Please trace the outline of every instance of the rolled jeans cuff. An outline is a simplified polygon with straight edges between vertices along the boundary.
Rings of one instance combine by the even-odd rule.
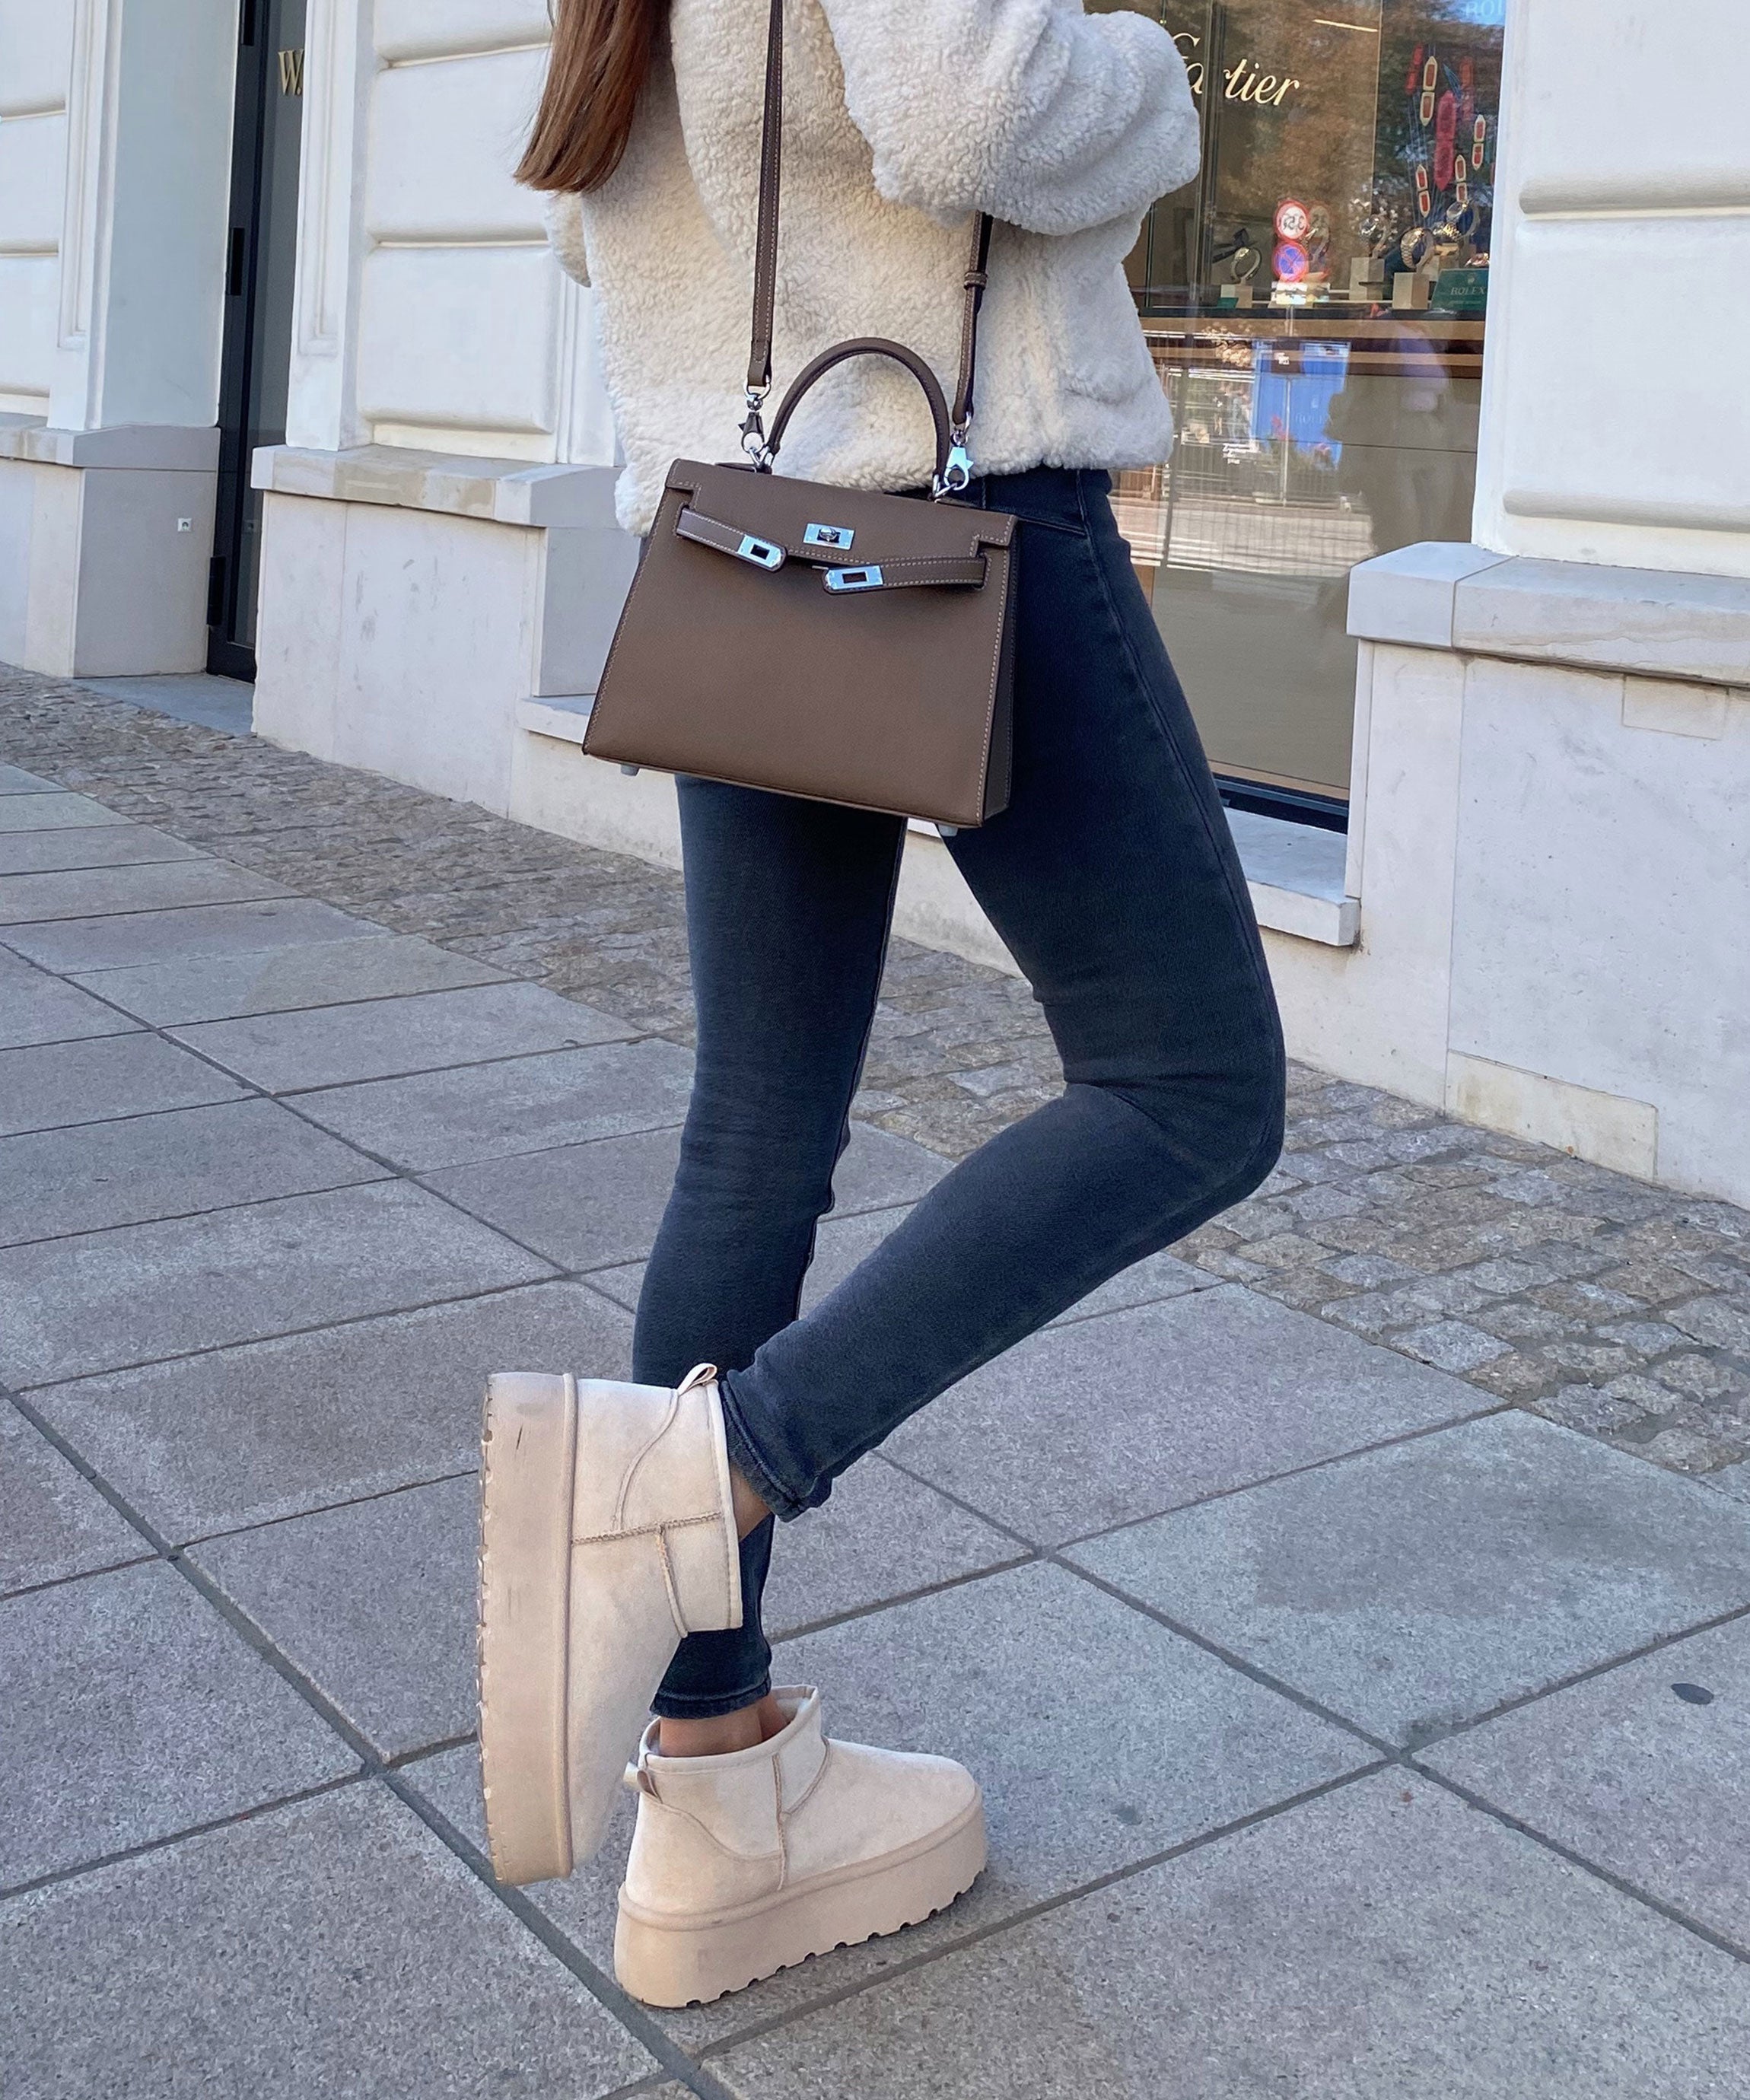
[[[775,1480],[751,1437],[728,1375],[718,1379],[718,1391],[729,1459],[766,1505],[782,1521],[792,1520],[815,1505],[809,1498],[791,1494]]]
[[[696,1695],[661,1690],[652,1703],[652,1712],[659,1718],[694,1719],[713,1718],[739,1711],[763,1700],[771,1691],[770,1670],[745,1688],[729,1694]]]

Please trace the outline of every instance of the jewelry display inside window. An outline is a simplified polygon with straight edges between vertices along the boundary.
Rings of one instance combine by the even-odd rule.
[[[1179,433],[1171,461],[1119,476],[1114,499],[1136,566],[1230,801],[1338,827],[1345,822],[1356,654],[1346,631],[1347,572],[1357,562],[1416,541],[1470,539],[1498,120],[1504,0],[1129,0],[1165,25],[1179,46],[1202,118],[1205,157],[1197,179],[1150,212],[1126,269]]]

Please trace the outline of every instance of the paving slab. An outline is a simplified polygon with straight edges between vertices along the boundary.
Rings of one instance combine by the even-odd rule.
[[[532,984],[509,982],[221,1021],[175,1030],[176,1039],[269,1092],[284,1093],[623,1039],[637,1032],[613,1017]]]
[[[774,1663],[778,1683],[822,1684],[827,1732],[849,1740],[953,1754],[974,1770],[985,1793],[991,1862],[975,1888],[946,1913],[900,1936],[820,1957],[716,2005],[659,2016],[683,2046],[693,2050],[868,1979],[893,1963],[946,1948],[1028,1907],[1369,1762],[1371,1751],[1061,1569],[1034,1564],[782,1643]],[[611,1961],[615,1899],[633,1820],[630,1798],[618,1811],[600,1855],[566,1882],[541,1885],[530,1894],[591,1960]],[[471,1747],[409,1768],[408,1778],[476,1844],[483,1839],[477,1757]],[[835,2094],[886,2090],[850,2081],[831,2088]]]
[[[1750,1502],[1750,1461],[1744,1461],[1704,1476],[1707,1485],[1739,1501]]]
[[[0,1681],[7,1684],[7,1723],[0,1733],[0,1889],[20,1884],[306,1789],[356,1768],[357,1759],[289,1685],[167,1564],[156,1560],[28,1593],[0,1604]]]
[[[632,1321],[581,1286],[554,1282],[373,1319],[39,1390],[32,1402],[161,1535],[175,1542],[289,1515],[464,1470],[478,1462],[484,1380],[495,1370],[574,1367],[583,1376],[629,1376]]]
[[[910,1204],[849,1217],[830,1217],[822,1223],[803,1294],[802,1308],[805,1312],[847,1277],[910,1212]],[[1218,1286],[1222,1281],[1169,1255],[1149,1257],[1109,1280],[1051,1323],[1058,1326],[1101,1313],[1157,1302]]]
[[[287,1656],[325,1692],[386,1758],[473,1732],[476,1722],[475,1646],[478,1486],[472,1470],[464,1477],[408,1489],[214,1539],[192,1547],[191,1555]],[[877,1462],[857,1469],[825,1512],[786,1531],[779,1540],[766,1621],[773,1634],[1014,1560],[1014,1544]]]
[[[123,1564],[150,1554],[145,1541],[31,1423],[7,1403],[0,1402],[0,1595]]]
[[[894,1432],[890,1452],[910,1468],[1041,1544],[1060,1542],[1477,1410],[1479,1396],[1461,1382],[1231,1285],[1049,1328],[973,1374]]]
[[[0,948],[0,1050],[136,1032],[137,1024],[126,1014],[120,1013],[86,992],[38,969]]]
[[[683,1118],[690,1085],[691,1059],[686,1052],[664,1039],[614,1043],[311,1092],[300,1099],[300,1110],[363,1148],[417,1171],[475,1162],[677,1123]]]
[[[910,1205],[897,1208],[861,1213],[845,1218],[828,1217],[818,1229],[814,1253],[804,1282],[800,1310],[808,1312],[850,1274],[909,1212]],[[592,1275],[591,1282],[628,1308],[636,1310],[643,1285],[646,1264],[641,1260],[604,1269]]]
[[[0,765],[0,795],[56,792],[56,784],[11,765]]]
[[[55,792],[15,793],[0,799],[0,833],[126,824],[130,821],[87,796],[75,792]]]
[[[104,997],[155,1026],[169,1026],[344,1004],[514,980],[490,964],[448,951],[417,936],[379,935],[267,951],[165,960],[134,968],[122,968],[93,973],[91,982]]]
[[[167,958],[186,960],[201,956],[230,955],[368,938],[379,931],[368,922],[310,898],[292,897],[253,902],[210,905],[111,915],[98,920],[9,926],[4,935],[6,944],[46,968],[69,974],[134,968]],[[0,803],[0,819],[13,805]]]
[[[15,1308],[0,1336],[0,1379],[19,1387],[42,1383],[354,1317],[501,1288],[549,1273],[545,1264],[424,1191],[395,1181],[245,1206],[192,1219],[135,1225],[0,1251],[0,1298]]]
[[[1148,1257],[1121,1272],[1060,1315],[1051,1325],[1060,1326],[1110,1312],[1152,1304],[1219,1287],[1223,1279],[1165,1251]]]
[[[1152,1304],[1219,1286],[1222,1280],[1167,1254],[1160,1254],[1124,1270],[1050,1323],[1055,1326],[1109,1312]],[[804,1286],[801,1307],[805,1312],[849,1275],[901,1222],[912,1207],[908,1205],[847,1218],[831,1217],[820,1228],[815,1256]]]
[[[77,682],[90,690],[177,721],[221,730],[234,738],[249,738],[253,724],[253,683],[218,674],[197,673],[132,674],[82,679]]]
[[[778,1529],[765,1602],[765,1625],[773,1638],[1011,1563],[1027,1555],[1022,1545],[871,1454],[840,1478],[824,1506]]]
[[[0,1139],[0,1246],[382,1179],[387,1171],[271,1101],[246,1100]]]
[[[453,1201],[564,1267],[578,1272],[633,1261],[638,1278],[666,1206],[678,1161],[681,1130],[673,1125],[431,1173],[429,1184]],[[610,1293],[635,1310],[636,1285],[628,1296],[623,1280]]]
[[[218,859],[200,857],[164,862],[0,876],[0,924],[10,925],[125,914],[287,896],[284,886],[249,870]]]
[[[670,1127],[434,1173],[429,1180],[461,1204],[569,1268],[586,1271],[618,1264],[613,1277],[599,1280],[615,1299],[635,1309],[644,1264],[666,1205],[679,1158],[681,1130]],[[859,1122],[834,1175],[835,1220],[923,1193],[947,1169],[948,1162],[922,1147]]]
[[[910,1212],[910,1204],[841,1218],[827,1217],[818,1229],[813,1257],[804,1282],[800,1308],[805,1314],[846,1279]]]
[[[859,1119],[852,1122],[849,1141],[833,1173],[833,1217],[836,1219],[915,1202],[952,1168],[953,1162],[919,1144]]]
[[[201,851],[147,825],[123,824],[29,832],[0,833],[0,876],[203,860]]]
[[[190,1555],[296,1666],[324,1692],[386,1759],[473,1732],[476,1726],[475,1595],[478,1576],[478,1484],[472,1470],[465,1476],[377,1497],[210,1541],[190,1549]]]
[[[172,1109],[240,1100],[245,1089],[196,1057],[152,1035],[135,1033],[0,1051],[0,1136],[53,1129]]]
[[[1426,1783],[1391,1772],[1369,1779],[1076,1902],[712,2060],[709,2068],[743,2100],[831,2100],[855,2093],[892,2100],[1061,2100],[1068,2094],[1119,2100],[1259,2100],[1263,2094],[1320,2100],[1726,2100],[1744,2092],[1743,2039],[1750,2019],[1750,1972],[1724,1954]]]
[[[0,1908],[0,1996],[19,2100],[86,2100],[99,2093],[142,2100],[306,2100],[317,2093],[355,2099],[590,2100],[656,2071],[650,2055],[379,1781],[262,1815],[40,1891]]]
[[[1424,1761],[1517,1817],[1730,1939],[1750,1957],[1750,1619],[1740,1619],[1572,1686],[1431,1749]]]
[[[1750,1509],[1535,1417],[1510,1412],[1264,1485],[1073,1548],[1077,1563],[1383,1736],[1412,1745],[1662,1637],[1750,1603]]]

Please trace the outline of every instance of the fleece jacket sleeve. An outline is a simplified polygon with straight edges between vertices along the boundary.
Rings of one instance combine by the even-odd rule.
[[[1032,232],[1062,236],[1142,214],[1155,200],[1188,182],[1199,164],[1199,126],[1181,55],[1164,28],[1135,11],[1084,15],[1080,0],[822,0],[844,76],[850,116],[873,150],[875,183],[882,195],[945,219],[977,210]]]
[[[564,272],[586,286],[591,283],[584,232],[581,200],[576,192],[558,192],[548,193],[543,200],[542,208],[549,244]]]

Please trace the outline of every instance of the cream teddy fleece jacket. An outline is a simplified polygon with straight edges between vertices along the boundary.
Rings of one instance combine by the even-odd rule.
[[[1149,205],[1195,174],[1199,128],[1181,57],[1165,30],[1133,11],[1084,15],[1080,0],[787,0],[783,152],[773,401],[809,356],[849,336],[886,335],[923,354],[952,393],[969,215],[982,209],[995,218],[970,448],[981,472],[1010,473],[1038,465],[1113,468],[1161,461],[1171,443],[1168,408],[1139,325],[1122,265]],[[751,310],[767,0],[673,0],[666,47],[659,53],[622,165],[598,191],[553,200],[549,232],[562,267],[597,289],[603,364],[626,463],[617,494],[622,524],[648,532],[672,461],[737,459]],[[926,483],[934,460],[930,425],[916,382],[886,361],[862,359],[834,370],[813,390],[787,434],[778,470],[844,486],[892,490]]]

